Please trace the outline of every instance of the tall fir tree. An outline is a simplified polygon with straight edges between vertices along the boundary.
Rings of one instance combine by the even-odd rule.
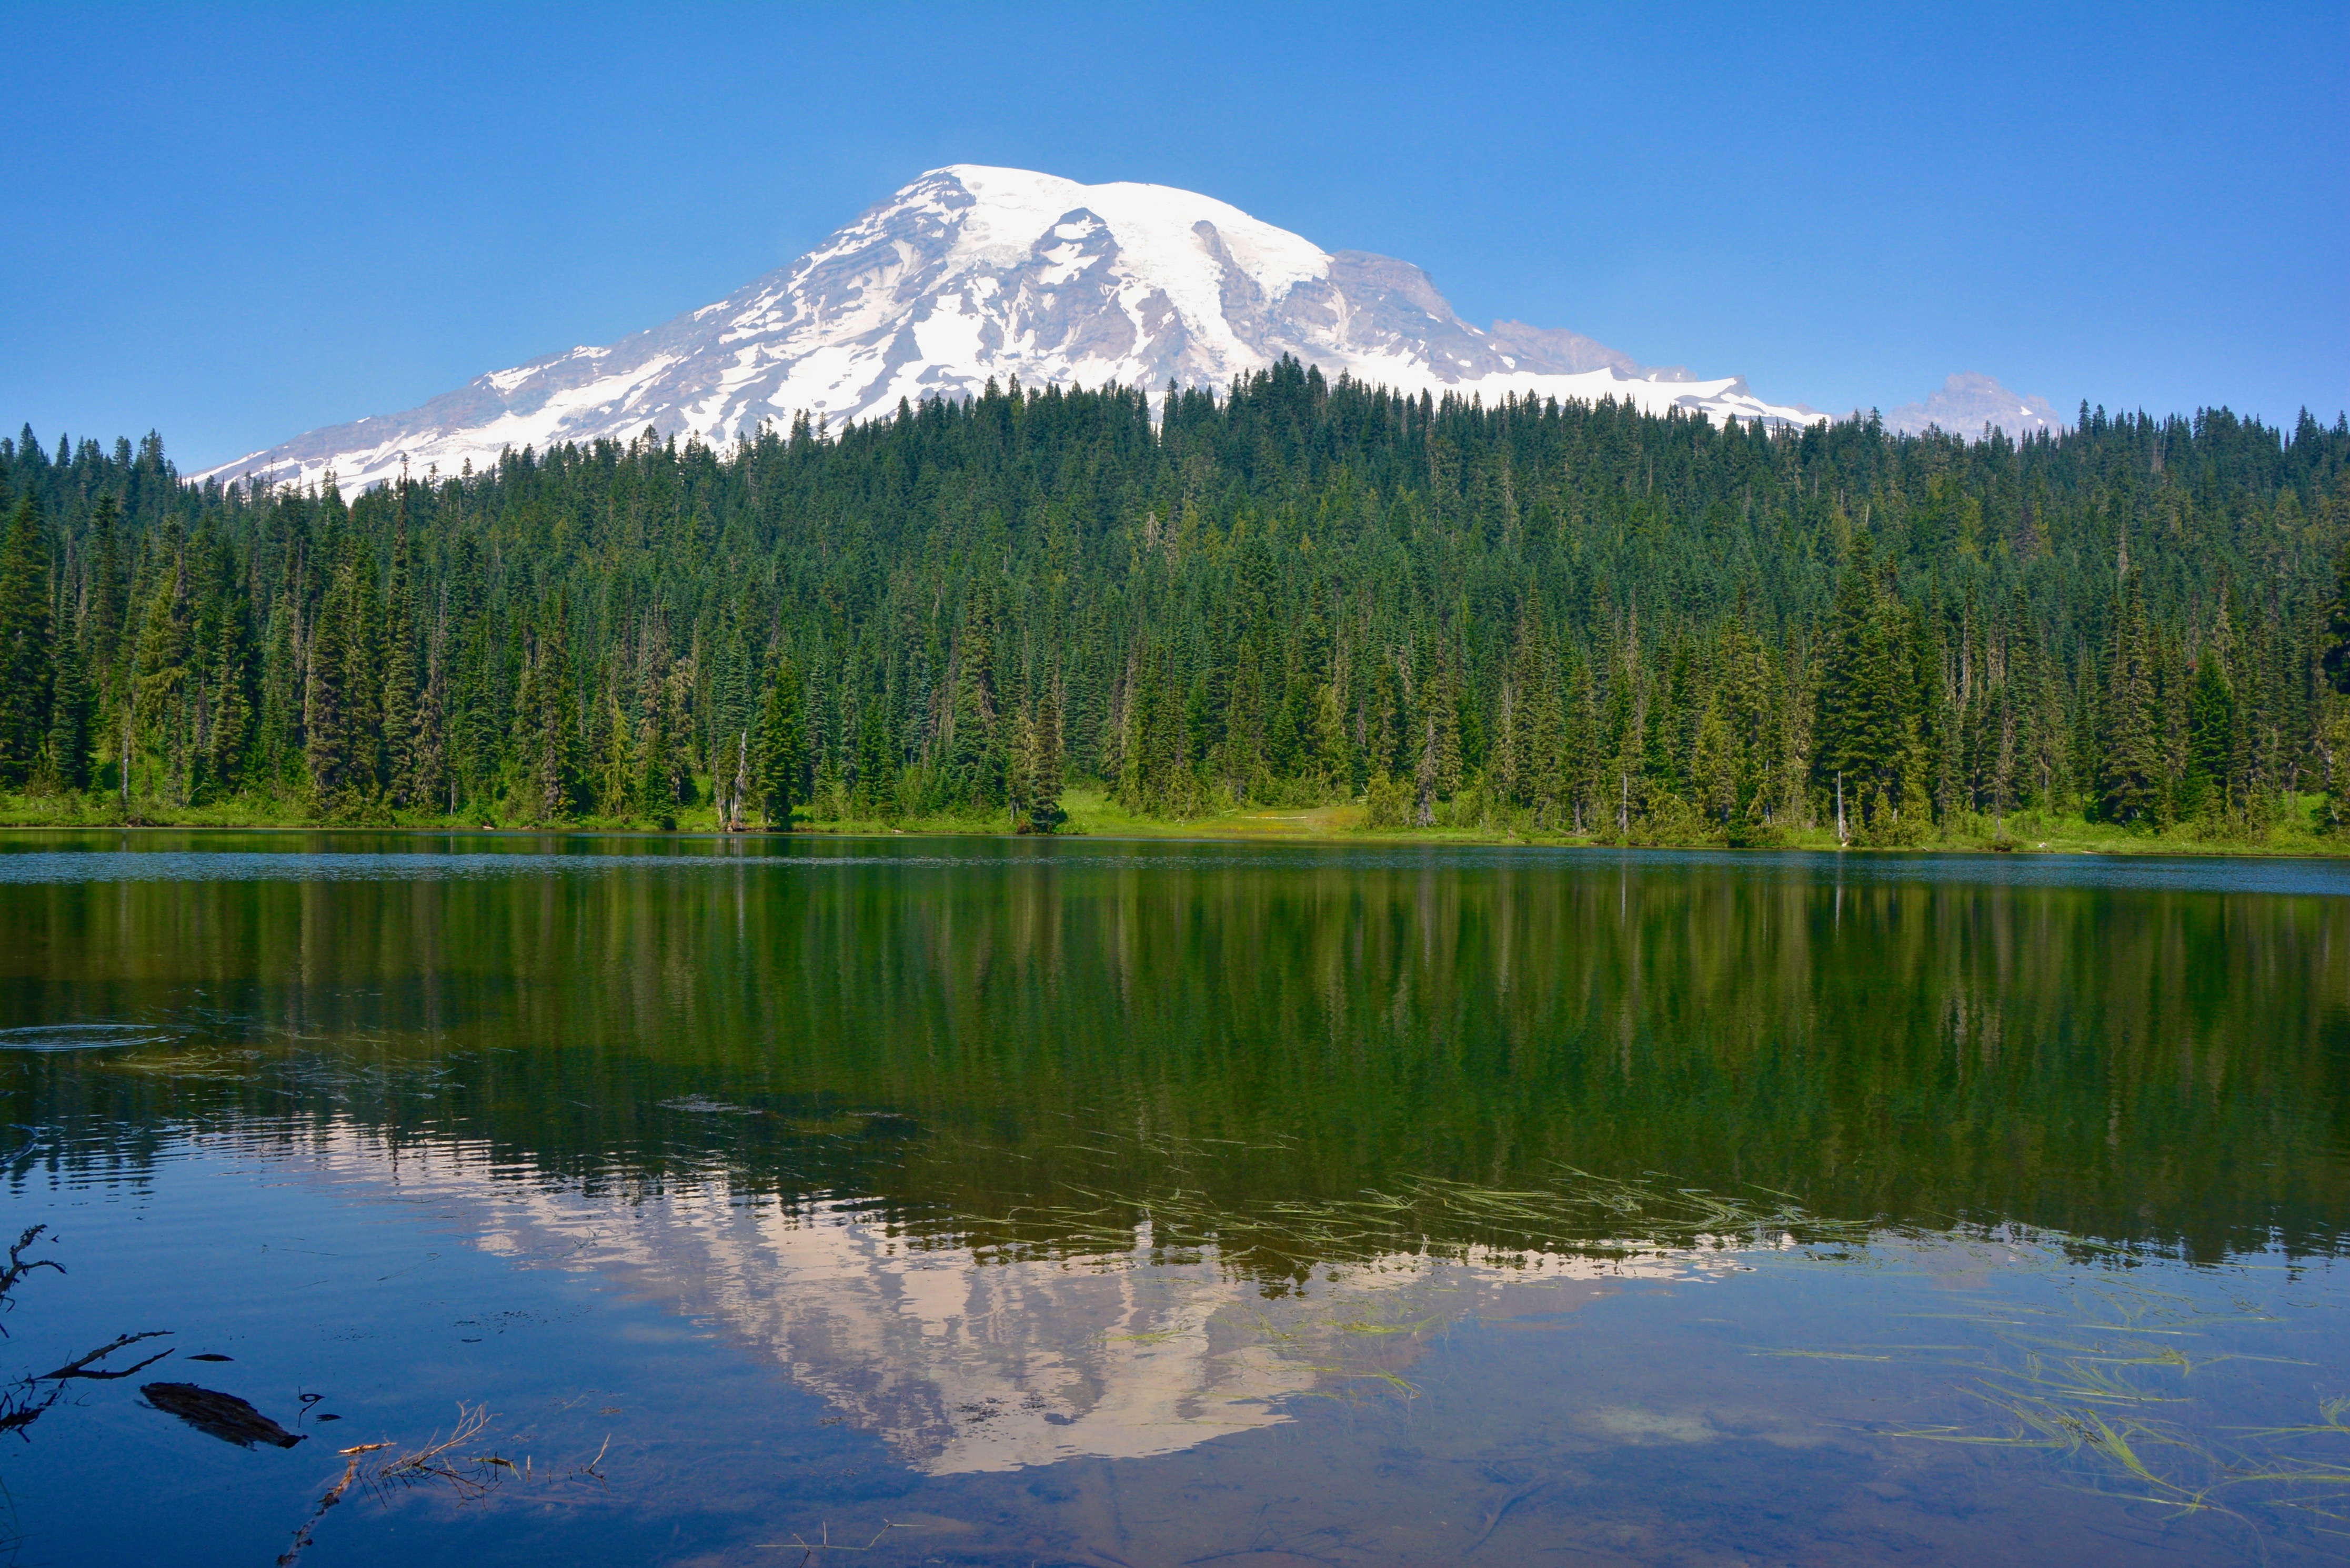
[[[206,671],[208,722],[203,750],[203,793],[214,801],[234,795],[244,784],[255,731],[242,606],[225,606],[216,618]]]
[[[49,727],[48,701],[53,681],[52,659],[53,619],[47,531],[40,501],[28,493],[13,508],[5,539],[0,539],[0,787],[21,788],[30,779],[41,757]]]
[[[95,706],[77,639],[66,636],[57,639],[46,763],[55,783],[63,789],[78,792],[90,784]]]
[[[806,717],[800,677],[795,663],[787,654],[778,654],[766,683],[757,732],[753,772],[757,814],[765,826],[777,831],[790,828],[794,805],[803,798],[806,745]]]
[[[2114,618],[2109,652],[2101,757],[2102,805],[2106,820],[2127,826],[2148,823],[2157,808],[2161,778],[2153,654],[2139,584],[2132,578],[2121,593]]]
[[[408,482],[404,476],[400,482],[389,581],[384,599],[381,696],[382,742],[387,799],[395,809],[407,809],[430,803],[429,784],[418,777],[416,719],[421,681],[418,599],[407,515]]]
[[[336,565],[309,635],[301,724],[308,786],[321,811],[345,811],[374,783],[363,759],[368,743],[366,704],[360,688],[365,677],[365,636],[361,626],[357,559],[348,552]]]
[[[1062,805],[1065,767],[1060,676],[1055,672],[1040,682],[1035,711],[1029,723],[1024,769],[1026,794],[1023,823],[1025,831],[1046,834],[1056,830],[1066,818]]]

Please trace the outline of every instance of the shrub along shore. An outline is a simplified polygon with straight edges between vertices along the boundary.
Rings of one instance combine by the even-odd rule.
[[[148,800],[136,816],[127,818],[119,801],[52,795],[0,795],[0,829],[127,827],[138,830],[568,833],[712,836],[722,834],[829,836],[1004,836],[1035,833],[1035,826],[1006,817],[962,815],[810,816],[802,812],[782,826],[723,825],[713,805],[684,806],[668,819],[579,816],[536,822],[385,813],[372,820],[320,821],[315,815],[270,807],[276,803],[246,798],[190,808]],[[1431,825],[1376,826],[1360,801],[1302,807],[1245,807],[1189,819],[1135,814],[1122,806],[1110,790],[1097,783],[1071,784],[1061,795],[1062,817],[1050,831],[1062,837],[1717,849],[1729,847],[1866,852],[1870,846],[1838,840],[1833,826],[1788,828],[1734,846],[1721,834],[1665,838],[1651,832],[1575,834],[1547,831],[1527,814],[1492,814],[1473,799],[1458,802]],[[2230,836],[2218,825],[2136,829],[2028,809],[2006,819],[1971,819],[1898,848],[1910,853],[2053,853],[2322,857],[2350,856],[2350,835],[2327,830],[2327,798],[2303,795],[2260,836]]]

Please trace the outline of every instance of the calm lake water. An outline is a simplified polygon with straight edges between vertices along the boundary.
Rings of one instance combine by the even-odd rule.
[[[963,840],[16,834],[0,836],[0,1041],[8,1235],[44,1224],[0,1323],[5,1531],[22,1563],[2275,1563],[2337,1558],[2350,1524],[2350,867],[2294,862],[1884,857]],[[42,1379],[121,1335],[157,1331],[81,1368],[129,1376]]]

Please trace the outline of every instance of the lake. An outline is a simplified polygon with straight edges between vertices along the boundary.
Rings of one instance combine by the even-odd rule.
[[[5,1531],[22,1563],[1200,1563],[2330,1561],[2350,1534],[2350,867],[2277,860],[1828,856],[926,838],[753,838],[110,833],[0,835],[0,1091],[6,1095],[7,1238],[37,1225],[0,1318]]]

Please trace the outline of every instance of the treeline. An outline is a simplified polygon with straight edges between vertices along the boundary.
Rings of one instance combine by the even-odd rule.
[[[103,796],[131,819],[199,811],[253,819],[672,822],[689,808],[744,826],[817,818],[950,818],[1049,831],[1066,774],[1098,778],[1132,811],[1165,815],[1358,797],[1374,825],[1467,821],[1621,840],[1764,842],[1792,827],[1832,826],[1855,843],[1909,843],[2032,811],[2160,830],[2257,836],[2322,794],[2321,826],[2350,792],[2343,661],[2350,426],[2303,418],[2288,433],[2220,410],[2163,421],[2083,408],[2077,430],[2024,440],[1891,436],[1872,420],[1795,431],[1598,405],[1411,400],[1284,364],[1220,392],[1103,390],[1000,390],[830,432],[800,422],[724,452],[660,438],[508,455],[491,472],[415,475],[362,494],[180,481],[153,434],[139,445],[0,441],[8,522],[0,576],[0,790]]]

